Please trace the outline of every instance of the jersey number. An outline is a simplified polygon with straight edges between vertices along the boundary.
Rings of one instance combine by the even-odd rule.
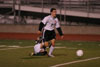
[[[51,24],[51,27],[54,27],[55,25],[56,24]]]

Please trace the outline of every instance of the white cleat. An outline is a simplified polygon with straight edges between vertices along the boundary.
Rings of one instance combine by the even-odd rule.
[[[48,56],[53,58],[54,57],[56,56],[52,55],[48,55]]]
[[[29,53],[29,56],[33,56],[34,55],[33,51],[32,53]]]

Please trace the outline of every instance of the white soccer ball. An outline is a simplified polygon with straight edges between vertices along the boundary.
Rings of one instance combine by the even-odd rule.
[[[83,50],[77,50],[76,55],[80,57],[83,56]]]

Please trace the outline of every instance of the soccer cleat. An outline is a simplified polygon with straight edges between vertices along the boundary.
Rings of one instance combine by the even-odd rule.
[[[52,55],[48,55],[48,56],[53,58],[54,57],[56,56]]]
[[[33,56],[34,55],[33,51],[32,53],[29,53],[29,56]]]

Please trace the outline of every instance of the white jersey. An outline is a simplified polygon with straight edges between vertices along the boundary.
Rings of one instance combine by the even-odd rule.
[[[48,16],[46,16],[42,21],[42,22],[45,26],[44,29],[47,30],[54,30],[55,26],[57,28],[61,27],[60,26],[58,19],[59,18],[54,18],[50,15]]]
[[[45,50],[43,49],[41,49],[41,43],[39,43],[34,46],[34,50],[35,54],[39,53],[41,50]]]

